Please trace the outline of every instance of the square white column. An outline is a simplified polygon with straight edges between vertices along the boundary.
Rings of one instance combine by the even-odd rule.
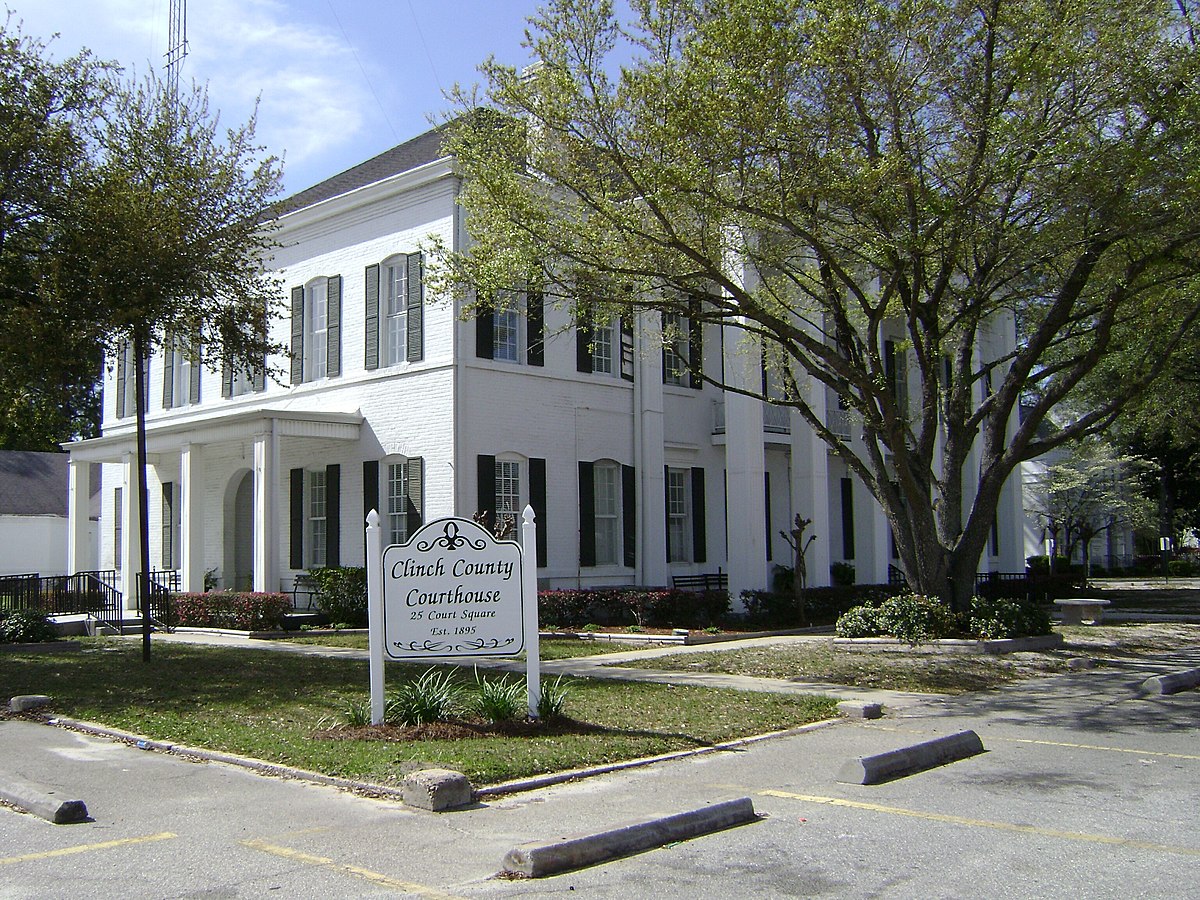
[[[96,565],[91,537],[90,506],[90,490],[91,486],[90,465],[72,460],[68,466],[68,531],[66,573],[71,574],[94,569]]]
[[[204,503],[203,490],[204,482],[203,449],[200,445],[187,444],[182,448],[180,459],[180,479],[181,509],[180,521],[181,565],[181,589],[186,592],[201,592],[204,588],[205,556],[204,549]]]
[[[254,451],[253,590],[257,592],[278,591],[280,587],[279,576],[278,505],[278,485],[279,457],[278,442],[272,419],[269,432],[255,437]]]
[[[140,505],[138,495],[139,484],[136,454],[126,453],[123,462],[122,508],[115,513],[122,518],[122,540],[119,583],[123,598],[124,609],[130,611],[137,609],[138,575],[140,568]]]

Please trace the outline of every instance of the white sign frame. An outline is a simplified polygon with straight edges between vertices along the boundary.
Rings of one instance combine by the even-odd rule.
[[[381,724],[384,717],[384,658],[407,662],[516,655],[525,650],[529,717],[537,719],[540,696],[540,670],[536,573],[537,566],[536,529],[532,507],[523,511],[522,542],[500,541],[474,521],[450,516],[423,526],[404,543],[382,548],[378,512],[368,513],[366,533],[371,710],[372,724]]]

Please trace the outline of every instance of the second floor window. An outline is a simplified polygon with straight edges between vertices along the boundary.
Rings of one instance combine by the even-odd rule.
[[[407,338],[408,326],[407,313],[408,275],[407,256],[392,257],[382,265],[381,276],[381,286],[383,291],[384,331],[384,365],[393,365],[406,360],[408,355],[408,343]]]
[[[305,327],[304,343],[305,349],[304,370],[304,381],[310,381],[326,377],[328,373],[328,358],[327,354],[328,332],[328,282],[324,279],[318,279],[305,287]]]

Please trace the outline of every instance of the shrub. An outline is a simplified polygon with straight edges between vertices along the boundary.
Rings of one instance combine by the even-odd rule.
[[[879,608],[880,624],[884,631],[913,646],[929,641],[952,636],[959,632],[959,622],[954,612],[937,598],[916,594],[906,594],[886,600]]]
[[[527,708],[527,692],[525,682],[518,680],[510,681],[507,675],[497,680],[487,680],[480,677],[478,670],[475,671],[476,691],[469,701],[470,709],[480,717],[492,723],[511,720],[523,717]]]
[[[552,719],[562,716],[568,691],[562,684],[563,676],[561,675],[552,683],[546,683],[541,686],[541,691],[537,706],[538,717],[542,719]]]
[[[545,590],[538,593],[539,622],[552,623],[562,628],[577,629],[592,619],[591,612],[593,600],[591,591],[579,590]]]
[[[280,593],[246,593],[226,591],[202,593],[184,593],[173,595],[175,615],[180,626],[224,628],[243,630],[277,630],[282,627],[283,617],[291,608],[291,601],[288,595]]]
[[[745,608],[744,623],[765,628],[790,628],[813,624],[833,624],[841,614],[860,604],[877,605],[888,597],[904,592],[905,588],[893,585],[836,585],[809,588],[804,591],[805,615],[802,619],[796,599],[790,592],[748,591],[742,593],[741,598]]]
[[[1200,570],[1200,566],[1188,559],[1173,559],[1168,562],[1167,568],[1169,576],[1182,577],[1194,577]]]
[[[367,626],[367,597],[366,570],[362,567],[329,566],[311,569],[309,573],[315,586],[314,603],[333,622],[346,623],[351,627],[361,628]]]
[[[38,643],[54,641],[58,639],[57,633],[46,617],[32,610],[16,610],[7,612],[0,610],[0,643]]]
[[[1003,598],[990,599],[973,597],[967,616],[969,633],[984,639],[1001,639],[1046,634],[1051,632],[1050,614],[1042,605],[1034,602]]]
[[[848,638],[874,637],[882,634],[883,630],[879,615],[880,611],[878,607],[871,604],[864,604],[850,608],[838,618],[835,627],[835,632],[839,637]]]
[[[388,700],[384,717],[389,723],[411,726],[449,719],[459,711],[462,705],[462,689],[454,680],[450,670],[440,672],[435,668],[429,668],[417,680],[406,683]]]
[[[831,564],[830,569],[831,582],[835,585],[843,586],[847,586],[855,584],[856,575],[855,568],[852,564],[839,561]]]

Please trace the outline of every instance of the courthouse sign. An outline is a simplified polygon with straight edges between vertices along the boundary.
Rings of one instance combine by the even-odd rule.
[[[521,548],[514,542],[496,540],[488,531],[468,519],[448,518],[425,524],[406,543],[383,548],[381,569],[384,649],[389,659],[409,661],[443,657],[514,656],[523,651],[523,561]]]

